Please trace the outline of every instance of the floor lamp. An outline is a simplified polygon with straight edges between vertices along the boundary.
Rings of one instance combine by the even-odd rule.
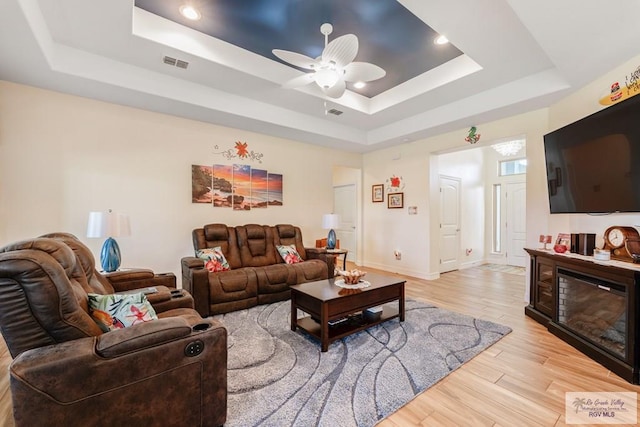
[[[131,235],[129,219],[128,215],[120,213],[114,213],[111,209],[107,212],[90,212],[87,229],[87,238],[96,238],[107,237],[102,247],[100,255],[100,261],[103,271],[108,272],[116,271],[120,267],[121,261],[121,255],[119,246],[114,237],[122,237]]]

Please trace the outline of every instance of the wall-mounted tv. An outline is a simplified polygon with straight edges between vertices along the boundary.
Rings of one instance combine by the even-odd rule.
[[[554,131],[544,136],[544,142],[550,213],[591,213],[640,212],[640,96],[639,94]]]

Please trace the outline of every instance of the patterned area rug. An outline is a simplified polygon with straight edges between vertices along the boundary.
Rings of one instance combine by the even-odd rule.
[[[473,318],[419,302],[407,300],[405,322],[394,319],[332,343],[327,353],[321,353],[319,343],[299,330],[295,332],[290,331],[290,301],[285,301],[217,316],[228,328],[228,414],[226,426],[373,426],[381,419],[400,408],[417,394],[431,386],[510,332],[510,328],[494,323]]]
[[[478,266],[478,268],[491,271],[505,273],[518,275],[523,276],[525,275],[526,269],[523,267],[495,264],[485,264]]]

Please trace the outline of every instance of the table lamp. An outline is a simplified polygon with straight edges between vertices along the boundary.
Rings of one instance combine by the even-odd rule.
[[[335,249],[336,245],[336,235],[334,229],[340,225],[340,219],[339,215],[335,214],[324,214],[322,224],[323,229],[330,229],[327,238],[327,249]]]
[[[111,272],[115,271],[120,267],[121,259],[120,249],[114,237],[122,237],[131,235],[129,219],[128,215],[120,213],[114,213],[110,208],[108,212],[90,212],[87,229],[87,238],[94,238],[107,237],[102,247],[100,255],[100,261],[102,268],[105,272]]]

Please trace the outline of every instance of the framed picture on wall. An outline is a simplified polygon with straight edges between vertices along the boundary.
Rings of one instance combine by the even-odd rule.
[[[403,208],[403,193],[389,193],[387,196],[388,208],[392,209],[393,208]]]
[[[382,184],[372,185],[372,202],[383,202],[384,200],[384,185]]]

